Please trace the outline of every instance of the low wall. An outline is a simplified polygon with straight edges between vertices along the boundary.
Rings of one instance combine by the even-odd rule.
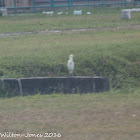
[[[35,78],[30,78],[12,79],[1,79],[0,82],[0,86],[2,91],[9,96],[14,96],[21,95],[19,96],[31,95],[39,93],[41,94],[60,93],[90,93],[101,92],[105,92],[109,90],[109,82],[108,78],[100,77],[46,77],[42,78],[39,77]]]

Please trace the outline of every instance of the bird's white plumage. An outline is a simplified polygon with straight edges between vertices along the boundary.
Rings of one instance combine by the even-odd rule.
[[[69,57],[69,59],[67,65],[68,70],[70,74],[72,74],[74,70],[74,63],[73,59],[74,55],[72,53]]]

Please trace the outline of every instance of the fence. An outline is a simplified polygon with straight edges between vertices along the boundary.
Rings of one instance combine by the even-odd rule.
[[[87,7],[94,6],[99,6],[103,7],[106,6],[110,6],[121,5],[126,7],[127,5],[140,4],[140,0],[0,0],[0,7],[6,7],[8,10],[13,9],[16,14],[17,10],[26,9],[26,10],[29,9],[33,12],[35,12],[39,9],[48,8],[52,10],[53,9],[59,7],[66,7],[71,8],[69,7],[84,6],[89,6]]]

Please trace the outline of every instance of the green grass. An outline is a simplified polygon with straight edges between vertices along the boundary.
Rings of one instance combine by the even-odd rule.
[[[87,28],[96,28],[111,27],[122,26],[135,25],[139,25],[140,23],[140,14],[135,12],[133,13],[132,14],[132,19],[130,20],[122,20],[121,17],[121,8],[116,9],[114,8],[96,8],[90,9],[83,9],[83,15],[79,16],[73,16],[72,14],[72,10],[69,11],[70,14],[68,15],[64,15],[60,16],[56,15],[56,10],[54,16],[50,16],[39,14],[27,14],[12,16],[4,17],[0,17],[0,33],[4,33],[23,32],[34,31],[47,30],[64,29],[68,29]],[[90,15],[86,15],[86,11],[91,11],[92,14]]]
[[[132,13],[132,20],[125,20],[121,19],[121,9],[110,8],[95,8],[93,9],[83,9],[83,15],[79,16],[73,16],[71,9],[69,15],[64,15],[60,16],[56,15],[56,10],[54,16],[50,16],[38,14],[27,14],[12,16],[4,17],[0,17],[0,33],[7,33],[31,31],[37,31],[59,29],[67,29],[90,28],[94,28],[99,30],[91,31],[78,31],[76,32],[68,30],[63,31],[59,33],[41,34],[23,35],[15,36],[4,38],[0,38],[0,77],[8,78],[11,77],[21,77],[54,76],[67,76],[68,74],[66,66],[69,54],[72,53],[75,55],[74,62],[75,60],[75,68],[74,75],[89,76],[104,76],[109,77],[112,87],[120,88],[121,87],[138,87],[140,82],[140,46],[140,41],[139,37],[140,27],[131,28],[126,26],[135,25],[139,25],[140,23],[139,13]],[[86,11],[91,11],[93,15],[85,15]],[[127,27],[125,28],[111,28],[109,27]]]
[[[140,138],[140,90],[137,89],[125,92],[116,91],[112,91],[108,93],[88,94],[78,95],[80,94],[67,94],[65,95],[61,94],[45,95],[41,95],[21,97],[16,97],[8,99],[1,99],[0,102],[0,133],[9,132],[20,134],[33,133],[38,134],[44,134],[47,132],[52,132],[61,133],[62,137],[60,138],[53,138],[53,140],[57,139],[58,140],[86,140],[84,139],[91,140],[95,139],[98,140],[139,140]],[[16,139],[25,140],[25,138],[23,137]],[[45,140],[45,138],[41,138],[41,140]],[[32,139],[37,139],[35,138],[29,138]],[[3,140],[6,138],[1,138]]]
[[[61,133],[62,137],[60,138],[49,138],[47,139],[60,140],[140,140],[140,65],[140,27],[137,28],[115,29],[102,29],[94,31],[81,31],[77,32],[67,31],[59,33],[25,35],[23,35],[0,38],[0,77],[8,78],[11,77],[16,77],[59,76],[68,76],[66,65],[70,53],[74,53],[75,68],[74,75],[91,76],[106,76],[110,78],[111,87],[121,89],[113,91],[114,89],[107,93],[89,94],[65,94],[39,95],[33,96],[6,98],[0,98],[0,133],[11,132],[19,134],[33,133],[36,134],[44,134],[47,132],[52,132]],[[120,9],[92,9],[93,14],[89,16],[85,15],[79,16],[72,16],[72,14],[68,16],[54,16],[50,17],[38,14],[36,15],[20,15],[8,17],[0,17],[0,33],[6,33],[47,30],[58,29],[94,28],[114,27],[118,26],[139,25],[140,23],[139,13],[132,13],[132,20],[122,20],[120,17]],[[28,139],[23,137],[21,138],[13,138],[23,140]],[[38,138],[27,138],[30,139],[40,139]],[[4,140],[8,138],[0,138],[2,140]],[[45,140],[43,137],[41,140]]]
[[[32,35],[15,37],[3,38],[0,39],[0,75],[5,78],[8,77],[21,77],[54,76],[67,76],[68,74],[66,66],[69,54],[73,53],[75,55],[74,59],[75,63],[75,67],[74,76],[105,76],[110,78],[113,87],[122,87],[139,86],[140,76],[140,63],[140,46],[139,48],[140,42],[139,35],[140,27],[135,29],[129,29],[101,30],[97,31],[75,32],[69,32],[61,33],[50,35]]]

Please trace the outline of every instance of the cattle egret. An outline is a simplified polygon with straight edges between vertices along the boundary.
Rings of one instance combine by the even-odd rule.
[[[74,63],[73,59],[74,55],[72,53],[69,57],[69,59],[67,65],[68,70],[70,74],[72,74],[74,70]]]

